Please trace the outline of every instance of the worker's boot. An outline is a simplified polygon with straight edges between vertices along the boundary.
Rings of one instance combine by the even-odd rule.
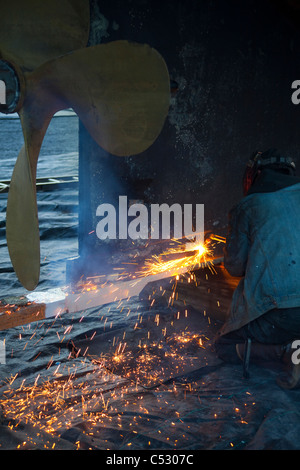
[[[281,388],[288,389],[300,389],[300,363],[294,363],[292,359],[292,352],[293,354],[292,346],[292,342],[286,346],[286,350],[283,358],[284,362],[287,366],[286,373],[282,376],[277,377],[277,383]]]
[[[277,362],[279,361],[285,365],[287,369],[284,375],[277,378],[277,383],[281,388],[288,389],[293,389],[300,388],[300,364],[293,364],[291,356],[292,356],[291,344],[283,345],[271,345],[256,343],[251,344],[250,360],[256,363]],[[246,348],[245,344],[236,344],[236,351],[239,358],[244,361],[245,348]]]
[[[264,364],[272,362],[276,362],[280,361],[284,352],[284,348],[280,345],[271,345],[260,343],[252,343],[251,339],[249,337],[244,343],[240,343],[236,344],[236,353],[239,358],[243,363],[243,376],[248,379],[249,375],[249,367],[251,361],[257,364]]]
[[[293,364],[287,374],[283,376],[279,376],[277,379],[277,383],[281,388],[288,389],[299,389],[300,387],[300,364],[294,365],[296,364]]]
[[[250,358],[251,362],[259,363],[272,362],[277,362],[282,359],[285,352],[285,346],[273,344],[251,343]],[[243,343],[239,344],[236,344],[236,351],[239,358],[243,361],[246,347],[247,346]]]

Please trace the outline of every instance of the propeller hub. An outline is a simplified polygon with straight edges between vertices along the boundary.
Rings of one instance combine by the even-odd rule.
[[[0,60],[0,112],[3,113],[8,114],[16,112],[21,106],[21,90],[22,86],[23,78],[19,70],[14,66],[10,63],[4,60]]]

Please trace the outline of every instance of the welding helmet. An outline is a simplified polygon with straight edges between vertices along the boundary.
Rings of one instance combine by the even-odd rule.
[[[247,164],[243,177],[243,191],[245,196],[253,184],[256,178],[261,172],[262,170],[267,168],[287,174],[291,175],[295,175],[296,170],[296,166],[294,161],[289,157],[283,156],[275,149],[270,149],[264,152],[255,151],[251,156]]]

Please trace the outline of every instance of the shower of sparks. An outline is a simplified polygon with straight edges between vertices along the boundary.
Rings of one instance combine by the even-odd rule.
[[[171,382],[157,388],[151,395],[141,384],[145,380],[162,380],[166,373],[164,359],[172,361],[176,372],[186,365],[187,360],[193,360],[198,347],[205,349],[208,338],[200,334],[196,334],[185,329],[159,341],[152,341],[148,338],[139,344],[135,352],[131,351],[123,341],[115,345],[115,352],[110,355],[106,354],[92,362],[82,356],[58,365],[49,362],[48,377],[37,374],[33,384],[26,384],[26,379],[17,382],[17,376],[11,377],[7,382],[1,401],[8,427],[12,433],[22,430],[24,440],[17,448],[35,448],[40,437],[44,436],[44,447],[49,449],[55,446],[53,439],[58,438],[69,428],[80,428],[83,436],[74,444],[81,448],[81,440],[86,439],[107,449],[113,448],[111,440],[105,441],[111,429],[119,433],[119,445],[134,448],[134,440],[146,432],[149,439],[147,447],[151,448],[152,441],[159,439],[175,448],[187,445],[191,437],[190,420],[191,413],[197,413],[197,409],[193,410],[192,398],[201,400],[201,387],[206,395],[205,381],[196,382],[190,381],[186,383]],[[255,405],[248,390],[244,399],[232,400],[232,397],[212,396],[215,407],[210,402],[205,411],[207,420],[222,421],[224,412],[220,400],[228,400],[232,405],[232,419],[239,420],[240,425],[246,425],[251,417],[251,405]],[[157,421],[149,428],[151,415],[160,411],[165,418]],[[23,432],[24,424],[31,426],[31,435],[25,436]],[[176,406],[178,399],[181,403],[186,400],[186,408]],[[156,326],[160,329],[160,323],[156,318]],[[201,410],[205,408],[202,403]]]
[[[108,428],[115,422],[117,417],[118,427],[122,428],[122,418],[128,408],[131,412],[133,403],[136,412],[132,422],[126,424],[134,434],[138,432],[143,419],[140,415],[149,415],[148,404],[143,402],[145,390],[142,384],[158,379],[162,382],[166,373],[164,359],[174,362],[174,367],[178,372],[185,367],[187,359],[184,349],[188,343],[191,350],[189,354],[191,360],[198,347],[204,348],[204,343],[209,339],[202,335],[183,331],[167,338],[162,335],[162,341],[151,341],[148,334],[145,340],[141,341],[134,352],[127,348],[126,342],[120,342],[116,344],[114,353],[106,354],[91,362],[82,357],[75,358],[76,363],[69,362],[57,365],[50,361],[48,365],[49,375],[44,377],[37,373],[33,384],[27,386],[25,379],[15,387],[17,376],[8,379],[2,395],[1,403],[5,413],[5,417],[11,430],[16,432],[21,423],[30,424],[37,430],[37,436],[42,431],[47,433],[53,437],[59,437],[62,432],[84,420],[87,436],[97,436],[97,429]],[[174,393],[174,386],[166,386],[165,390],[170,393]],[[27,442],[31,446],[35,444],[32,436]],[[156,327],[160,329],[159,320],[156,317]],[[131,395],[139,397],[132,403]],[[161,402],[161,407],[165,407],[165,402]],[[161,428],[155,431],[161,434]],[[188,390],[191,392],[191,383]]]
[[[176,396],[181,393],[184,400],[188,394],[199,394],[199,384],[194,387],[194,383],[181,383],[181,392],[178,387],[178,383],[165,381],[170,375],[170,368],[175,376],[191,367],[199,367],[199,351],[205,350],[210,340],[203,334],[188,331],[187,327],[168,335],[160,317],[157,313],[153,322],[159,333],[155,339],[152,338],[153,329],[132,348],[124,333],[122,340],[113,341],[114,350],[96,358],[87,356],[86,351],[77,356],[72,352],[65,363],[56,362],[60,358],[51,358],[46,369],[48,374],[37,374],[33,384],[26,384],[26,380],[16,376],[9,378],[2,384],[1,403],[9,427],[17,432],[20,423],[31,424],[37,431],[37,435],[43,432],[57,438],[66,430],[84,422],[84,432],[87,436],[100,439],[104,428],[117,426],[125,435],[129,430],[132,436],[138,435],[146,416],[150,413],[147,389],[148,384],[164,385],[163,392]],[[138,273],[138,277],[148,276],[167,271],[175,275],[183,270],[190,272],[204,266],[209,266],[213,255],[213,242],[224,243],[224,238],[213,235],[204,244],[185,246],[178,244],[178,246],[148,260]],[[164,437],[165,441],[175,446],[180,443],[184,446],[189,434],[174,435],[173,427],[177,425],[184,430],[184,416],[170,406],[170,422],[157,426],[149,432],[149,440]],[[72,335],[72,326],[64,326],[60,336],[57,330],[57,335],[61,342]],[[158,409],[163,409],[170,404],[158,395],[154,395]],[[241,415],[241,423],[248,423],[241,408],[235,407],[234,413]],[[34,438],[32,436],[19,447],[35,446]],[[94,291],[98,287],[91,282],[84,287],[86,292]],[[137,331],[141,330],[141,318],[134,327]],[[121,301],[118,306],[121,313],[124,308]],[[219,413],[212,414],[213,419],[219,419]],[[29,339],[35,341],[36,330]],[[179,311],[173,322],[180,319]],[[124,441],[127,447],[133,443]],[[107,319],[100,318],[106,325]],[[31,346],[26,342],[24,349]],[[187,310],[183,314],[187,318]],[[21,333],[18,341],[22,341]],[[195,279],[192,273],[190,279]]]
[[[212,235],[203,243],[186,245],[182,243],[178,242],[178,247],[173,248],[173,247],[158,255],[153,255],[151,258],[146,260],[144,265],[140,271],[139,274],[146,276],[154,275],[159,273],[168,272],[172,275],[175,275],[184,271],[190,271],[198,269],[204,266],[210,266],[213,255],[212,241],[215,241],[219,243],[224,243],[226,239],[220,236]]]

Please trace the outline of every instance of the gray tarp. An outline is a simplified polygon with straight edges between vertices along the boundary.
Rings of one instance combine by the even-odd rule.
[[[298,449],[300,432],[299,391],[284,391],[276,385],[277,367],[261,367],[251,364],[249,380],[242,377],[242,366],[226,365],[217,359],[211,348],[211,341],[220,324],[192,308],[187,308],[180,311],[162,306],[150,307],[148,303],[137,298],[132,299],[69,315],[1,332],[0,339],[6,340],[6,365],[0,365],[1,386],[0,390],[3,413],[0,429],[0,444],[2,449],[30,448],[135,450],[144,449]]]

